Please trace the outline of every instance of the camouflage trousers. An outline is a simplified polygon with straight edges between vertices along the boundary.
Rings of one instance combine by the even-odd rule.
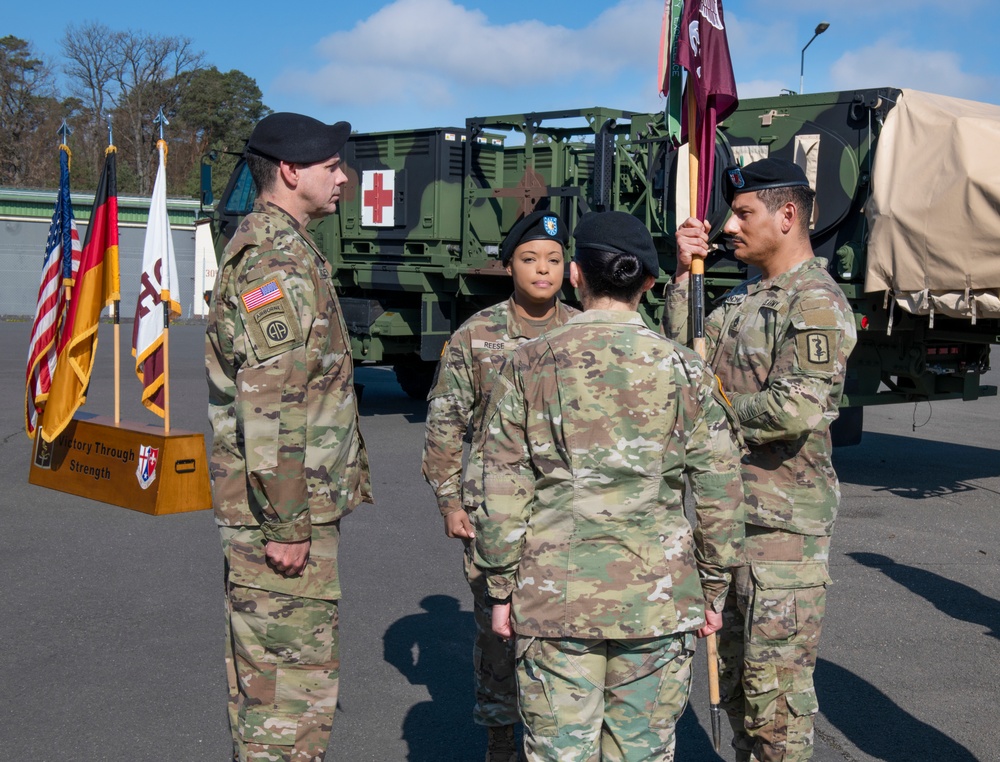
[[[241,762],[257,761],[278,762],[322,762],[327,748],[339,689],[339,622],[337,601],[309,598],[235,584],[227,573],[226,593],[227,634],[226,641],[226,663],[229,688],[229,715],[235,759]],[[223,544],[229,558],[226,540],[228,529],[223,527]]]
[[[519,722],[513,641],[505,640],[492,632],[491,607],[486,603],[487,595],[486,575],[476,567],[472,560],[472,544],[467,542],[464,560],[465,573],[473,595],[476,633],[473,651],[474,678],[476,702],[472,713],[475,723],[489,727],[512,725]]]
[[[526,757],[531,762],[673,762],[676,723],[686,707],[690,689],[695,638],[691,632],[652,639],[626,640],[516,638],[520,709],[525,728],[524,741]]]
[[[748,526],[746,542],[748,565],[734,570],[734,578],[723,614],[723,628],[719,631],[720,681],[721,701],[733,728],[737,762],[802,762],[813,757],[814,716],[819,709],[813,681],[826,598],[830,538],[797,534]]]

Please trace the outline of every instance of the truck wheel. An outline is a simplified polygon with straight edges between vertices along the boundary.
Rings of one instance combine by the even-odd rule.
[[[415,400],[426,400],[434,381],[437,363],[418,360],[408,360],[395,363],[393,367],[397,381],[406,395]]]

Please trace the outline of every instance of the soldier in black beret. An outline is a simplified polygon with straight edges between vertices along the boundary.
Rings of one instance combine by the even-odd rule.
[[[350,136],[351,125],[343,121],[328,125],[314,118],[299,114],[282,112],[268,115],[256,125],[247,143],[244,155],[260,197],[267,196],[303,225],[335,211],[342,187],[347,180],[342,168],[339,154]]]
[[[444,348],[429,398],[422,474],[434,490],[447,537],[459,539],[465,544],[465,572],[473,597],[476,631],[475,696],[473,720],[488,729],[487,762],[516,762],[519,758],[515,740],[515,726],[519,724],[514,645],[493,633],[485,576],[472,564],[473,521],[482,504],[482,462],[473,450],[463,470],[463,448],[468,430],[477,431],[484,417],[491,391],[501,369],[517,347],[566,322],[578,311],[558,301],[565,275],[565,250],[570,236],[567,227],[555,212],[540,209],[527,215],[513,225],[500,248],[501,261],[514,284],[511,298],[475,313],[457,329]]]
[[[505,269],[509,265],[515,249],[523,243],[536,240],[550,240],[558,242],[564,249],[568,245],[569,233],[559,217],[553,212],[545,210],[539,210],[526,215],[513,226],[504,240],[501,249],[501,261]]]
[[[346,121],[330,125],[300,114],[278,113],[262,119],[252,132],[245,155],[258,192],[252,211],[243,218],[223,254],[210,306],[206,355],[210,417],[214,434],[211,461],[214,509],[225,556],[229,709],[234,759],[323,759],[331,731],[339,684],[339,522],[360,503],[372,501],[367,455],[359,431],[350,340],[331,276],[334,268],[308,232],[307,223],[335,211],[346,178],[339,155],[351,131]],[[268,621],[280,620],[281,627],[268,627]]]
[[[725,171],[724,192],[733,212],[722,229],[736,258],[760,271],[721,298],[705,324],[706,350],[748,447],[741,466],[746,494],[746,565],[734,570],[734,583],[721,611],[717,605],[708,615],[710,628],[718,628],[719,653],[727,667],[720,679],[721,703],[730,718],[737,761],[776,760],[800,762],[812,758],[813,721],[818,709],[813,677],[825,607],[830,541],[841,494],[831,457],[830,424],[837,418],[844,387],[847,359],[857,339],[853,315],[844,293],[828,272],[828,262],[813,255],[809,227],[815,195],[801,167],[784,158],[768,158]],[[676,231],[678,269],[665,294],[664,333],[682,343],[689,338],[687,282],[691,259],[708,255],[709,223],[689,217]]]
[[[637,258],[646,274],[658,277],[660,272],[658,256],[650,232],[636,216],[620,211],[585,214],[574,231],[577,251],[582,249],[633,255]]]

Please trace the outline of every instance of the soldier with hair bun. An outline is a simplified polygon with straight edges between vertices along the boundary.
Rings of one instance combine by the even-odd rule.
[[[761,271],[725,295],[705,323],[707,355],[737,416],[748,451],[742,467],[747,496],[746,564],[736,570],[719,637],[721,699],[733,727],[737,762],[803,762],[813,755],[813,719],[818,707],[813,678],[826,599],[830,541],[841,493],[832,462],[830,426],[837,417],[848,357],[856,341],[854,318],[843,292],[827,271],[827,261],[814,256],[808,232],[814,197],[804,172],[788,159],[770,158],[726,170],[726,196],[734,212],[724,227],[737,259]],[[708,223],[690,218],[677,231],[679,269],[666,293],[665,334],[682,342],[688,335],[688,275],[691,259],[708,253]]]
[[[517,346],[566,321],[578,311],[559,302],[557,296],[564,283],[565,248],[570,238],[562,220],[552,211],[538,210],[523,217],[511,229],[501,246],[501,263],[513,280],[514,292],[510,299],[476,313],[457,330],[445,346],[429,398],[422,471],[425,479],[434,489],[447,536],[460,539],[466,544],[465,573],[473,594],[477,633],[474,647],[475,691],[474,721],[488,729],[487,762],[514,762],[518,759],[514,730],[519,720],[512,645],[492,632],[484,577],[472,563],[473,528],[469,516],[479,509],[482,501],[481,465],[473,455],[463,473],[463,452],[468,433],[480,427],[487,400],[499,369]]]
[[[586,311],[516,350],[496,382],[472,448],[484,462],[484,508],[476,513],[476,563],[487,577],[494,631],[515,643],[520,712],[525,724],[525,752],[529,761],[673,760],[676,723],[688,700],[696,632],[706,633],[705,607],[720,610],[730,584],[727,571],[741,556],[743,530],[739,456],[711,371],[696,354],[648,328],[636,310],[642,293],[653,285],[660,268],[651,236],[637,217],[619,211],[585,215],[575,230],[576,249],[569,276]],[[691,482],[698,524],[692,529],[684,514],[685,478]]]
[[[300,114],[276,113],[257,123],[248,142],[246,156],[259,196],[225,250],[211,300],[206,349],[210,418],[214,433],[211,457],[214,510],[224,549],[227,617],[226,659],[229,682],[229,713],[234,759],[291,762],[321,761],[325,754],[337,701],[339,681],[338,601],[341,595],[338,571],[339,520],[361,502],[372,502],[367,453],[359,431],[350,341],[331,278],[332,268],[305,228],[310,221],[334,212],[346,179],[338,156],[351,131],[347,122],[328,125]]]

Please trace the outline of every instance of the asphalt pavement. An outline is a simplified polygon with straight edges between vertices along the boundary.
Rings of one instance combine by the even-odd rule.
[[[27,484],[31,445],[23,430],[24,367],[30,323],[2,322],[0,350],[8,359],[0,370],[0,523],[0,750],[0,761],[224,762],[229,751],[223,654],[222,559],[210,511],[155,517]],[[836,451],[844,496],[831,559],[831,588],[816,680],[820,700],[815,761],[959,762],[1000,759],[997,698],[1000,681],[1000,400],[869,407],[862,445]],[[370,449],[376,506],[363,506],[343,521],[341,630],[342,646],[341,698],[327,761],[479,762],[485,754],[485,734],[471,722],[472,615],[458,541],[445,539],[431,491],[419,476],[425,404],[407,399],[388,370],[361,367],[363,432]],[[175,325],[171,333],[172,427],[209,434],[203,364],[203,325]],[[711,748],[703,652],[699,653],[693,699],[678,728],[678,762],[718,760]],[[85,412],[112,414],[112,326],[101,325],[97,366]],[[122,420],[157,422],[142,406],[128,348],[132,325],[122,325]],[[1000,385],[1000,371],[993,370],[986,381]]]

